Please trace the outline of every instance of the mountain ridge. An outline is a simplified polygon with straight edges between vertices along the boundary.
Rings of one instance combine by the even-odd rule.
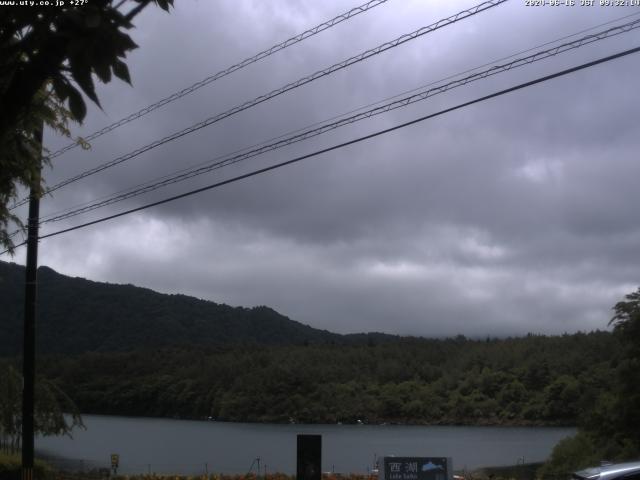
[[[284,316],[268,306],[234,307],[182,294],[166,294],[130,284],[114,284],[63,275],[46,266],[41,266],[38,271],[37,348],[39,352],[72,354],[90,352],[128,351],[144,347],[161,347],[175,345],[278,345],[356,343],[398,338],[395,336],[378,333],[343,335],[315,328]],[[0,262],[0,299],[4,320],[0,322],[0,356],[16,355],[21,351],[24,292],[24,267],[14,263]]]

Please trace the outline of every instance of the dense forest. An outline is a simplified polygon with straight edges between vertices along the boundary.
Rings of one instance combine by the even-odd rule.
[[[377,341],[392,340],[397,337],[380,334],[358,335],[341,335],[313,328],[293,320],[265,306],[252,308],[234,307],[183,295],[169,295],[130,285],[118,285],[65,276],[47,267],[40,267],[38,271],[37,352],[71,354],[95,351],[125,351],[148,347],[156,347],[180,344],[219,345],[241,344],[268,345],[284,345],[317,343],[359,343],[373,337]],[[2,309],[2,320],[0,324],[0,356],[18,355],[21,349],[25,270],[23,266],[0,261],[0,305]]]
[[[84,413],[93,413],[215,419],[229,421],[330,423],[341,422],[439,424],[500,424],[575,425],[582,411],[611,386],[612,366],[620,344],[609,332],[596,332],[557,337],[529,336],[525,338],[472,340],[461,337],[445,340],[408,339],[378,344],[372,341],[362,345],[326,345],[222,348],[178,347],[128,352],[90,353],[74,356],[49,356],[39,362],[41,374],[56,381]]]

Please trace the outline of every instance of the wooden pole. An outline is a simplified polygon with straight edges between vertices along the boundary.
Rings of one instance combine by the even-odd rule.
[[[23,385],[22,422],[22,480],[33,480],[34,453],[34,401],[35,379],[35,326],[37,295],[37,270],[39,207],[40,165],[30,191],[28,226],[24,315],[23,360]],[[43,131],[42,126],[36,133],[36,138],[40,145],[40,156],[41,152]]]

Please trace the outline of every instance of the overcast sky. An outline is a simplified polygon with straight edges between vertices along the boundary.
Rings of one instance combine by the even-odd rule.
[[[234,306],[267,305],[300,322],[341,333],[371,331],[430,336],[465,334],[471,336],[574,332],[606,328],[613,304],[640,285],[640,158],[640,87],[640,53],[464,109],[293,165],[163,206],[42,241],[39,261],[65,274],[114,283],[130,283],[169,293],[182,293]],[[316,81],[61,190],[41,202],[43,216],[227,154],[507,56],[630,14],[640,14],[639,7],[561,6],[526,6],[524,0],[510,1]],[[225,0],[217,1],[178,1],[170,14],[151,7],[138,18],[132,36],[141,47],[128,57],[134,87],[117,80],[98,89],[104,110],[93,107],[77,135],[88,134],[132,112],[359,4],[348,0]],[[475,5],[476,1],[390,0],[384,4],[227,77],[92,142],[91,151],[77,149],[55,159],[45,178],[50,185],[387,41]],[[640,44],[639,30],[459,88],[404,108],[137,198],[42,228],[47,233],[202,186],[407,121],[507,87]],[[44,141],[51,151],[68,142],[48,133]],[[24,262],[23,247],[12,261]]]

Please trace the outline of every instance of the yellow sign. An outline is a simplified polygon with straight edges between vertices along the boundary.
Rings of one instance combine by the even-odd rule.
[[[119,454],[111,454],[111,464],[112,468],[117,468],[119,465]]]

